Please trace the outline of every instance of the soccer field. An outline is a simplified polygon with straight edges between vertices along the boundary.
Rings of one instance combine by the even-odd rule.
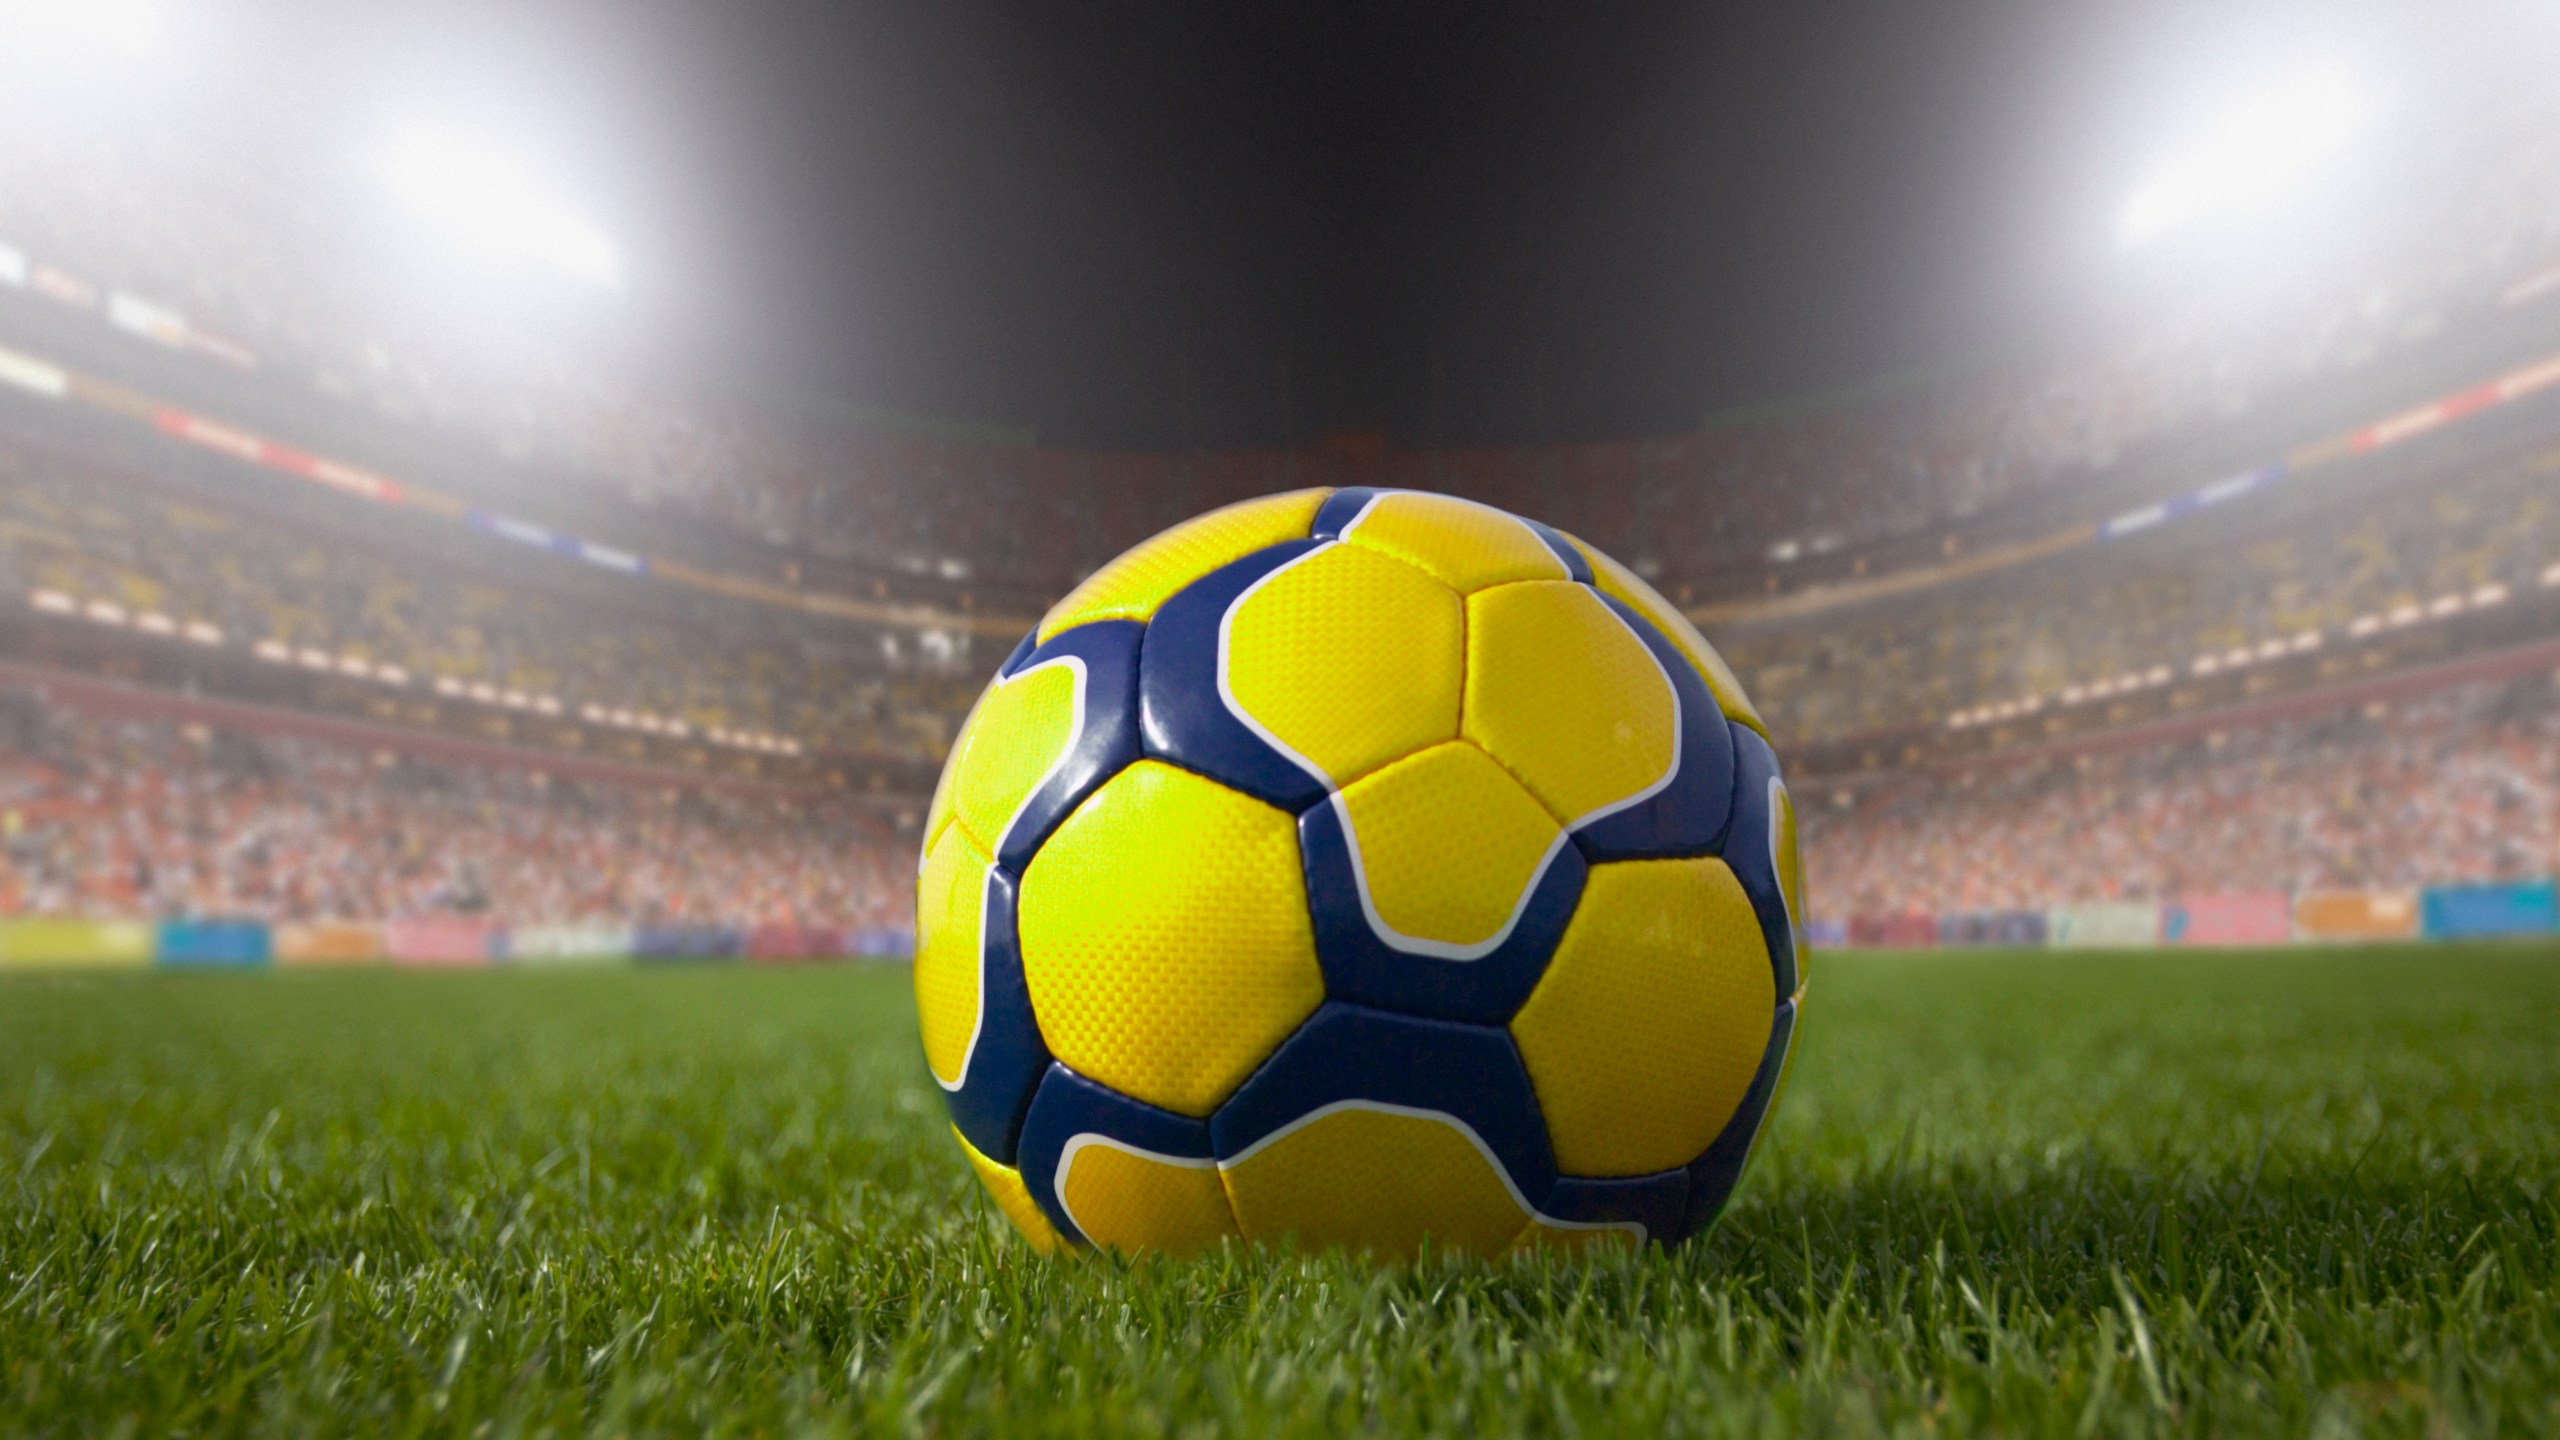
[[[18,978],[0,984],[0,1431],[103,1434],[121,1417],[148,1431],[1195,1433],[2337,1433],[2560,1433],[2560,952],[2542,947],[2115,956],[1954,954],[1823,958],[1793,1088],[1757,1168],[1722,1227],[1688,1249],[1594,1261],[1375,1267],[1340,1258],[1235,1251],[1193,1263],[1043,1262],[1014,1239],[969,1176],[917,1052],[903,969]]]

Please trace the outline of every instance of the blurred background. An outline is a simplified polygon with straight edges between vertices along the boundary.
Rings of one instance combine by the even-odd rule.
[[[1625,560],[1696,618],[1764,709],[1798,797],[1818,944],[2234,942],[2560,930],[2560,11],[2546,5],[1776,4],[1537,11],[1479,6],[320,5],[4,0],[0,35],[0,963],[895,954],[909,944],[915,827],[948,743],[980,686],[1047,603],[1127,545],[1208,506],[1300,485],[1402,485],[1472,496],[1569,529]]]

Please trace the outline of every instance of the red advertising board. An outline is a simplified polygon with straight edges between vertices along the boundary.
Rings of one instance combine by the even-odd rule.
[[[2292,938],[2292,905],[2286,893],[2270,891],[2211,894],[2182,897],[2166,906],[2162,919],[2163,936],[2169,943],[2200,946],[2230,946],[2285,943]]]

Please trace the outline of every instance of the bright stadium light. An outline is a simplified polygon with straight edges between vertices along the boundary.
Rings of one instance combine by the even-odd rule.
[[[0,35],[5,35],[7,49],[27,55],[60,58],[61,52],[136,55],[154,51],[162,41],[163,17],[153,0],[0,0]]]
[[[554,197],[512,150],[502,144],[448,130],[423,128],[403,133],[383,156],[381,177],[408,211],[466,247],[485,256],[534,262],[616,293],[623,287],[623,268],[618,249],[591,221]]]
[[[2332,162],[2365,124],[2372,110],[2366,95],[2342,69],[2322,68],[2295,73],[2216,114],[2169,159],[2151,172],[2126,200],[2117,222],[2118,243],[2130,249],[2200,219],[2264,202],[2315,176]]]

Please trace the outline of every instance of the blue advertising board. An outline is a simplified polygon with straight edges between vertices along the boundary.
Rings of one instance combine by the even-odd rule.
[[[161,923],[156,937],[155,957],[159,966],[175,968],[260,968],[273,962],[272,932],[263,922],[233,920],[178,920]]]
[[[2546,934],[2560,931],[2560,894],[2551,880],[2525,883],[2431,887],[2421,893],[2422,931],[2429,938],[2469,938]]]

